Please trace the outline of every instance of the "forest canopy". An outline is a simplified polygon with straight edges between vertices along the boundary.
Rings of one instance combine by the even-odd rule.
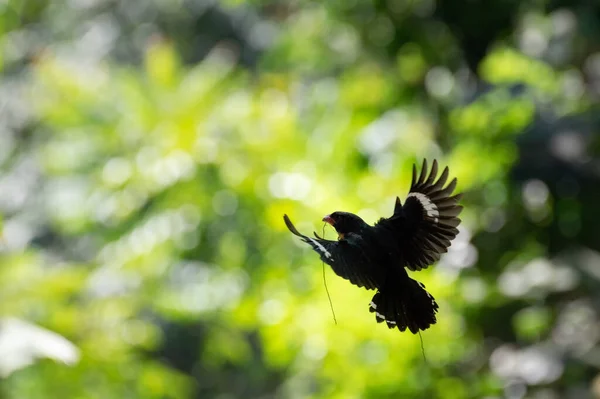
[[[6,0],[0,6],[1,69],[0,100],[0,398],[484,398],[582,398],[599,396],[600,210],[598,98],[600,94],[600,5],[579,1],[364,0],[320,2],[212,1]],[[319,257],[288,232],[281,216],[288,213],[301,232],[323,231],[321,217],[336,210],[352,211],[370,223],[393,212],[396,195],[404,199],[411,183],[412,166],[425,158],[449,167],[463,195],[460,233],[439,263],[417,274],[439,303],[438,323],[423,333],[424,361],[419,336],[378,325],[367,308],[373,293],[353,287],[326,267],[325,276],[338,322],[332,319]],[[325,237],[336,239],[335,230],[326,228]]]

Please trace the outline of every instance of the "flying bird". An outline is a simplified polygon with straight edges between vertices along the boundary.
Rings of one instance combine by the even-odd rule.
[[[444,169],[438,179],[438,162],[434,159],[429,175],[427,163],[425,159],[420,173],[417,177],[417,167],[413,165],[412,184],[403,206],[397,196],[392,217],[379,219],[373,227],[354,214],[337,210],[321,219],[333,226],[338,234],[338,240],[327,240],[314,233],[315,238],[301,234],[292,223],[288,216],[284,214],[284,220],[288,229],[312,247],[337,275],[360,287],[377,291],[369,305],[370,312],[374,313],[377,323],[385,322],[389,328],[397,328],[401,331],[409,330],[414,334],[435,324],[438,305],[432,295],[427,292],[423,284],[409,277],[406,270],[419,271],[438,261],[447,250],[458,233],[457,225],[462,221],[457,217],[464,208],[458,204],[462,194],[452,195],[457,183],[456,177],[445,186],[449,176],[448,166]]]

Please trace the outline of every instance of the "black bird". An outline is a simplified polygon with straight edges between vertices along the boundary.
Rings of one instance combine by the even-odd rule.
[[[438,306],[434,298],[425,290],[425,286],[409,277],[405,268],[414,271],[422,270],[440,259],[441,254],[446,252],[458,232],[457,227],[461,221],[458,217],[463,207],[457,204],[462,194],[451,196],[457,184],[456,177],[445,187],[449,174],[447,166],[436,181],[439,165],[435,159],[427,177],[427,161],[424,160],[421,172],[417,179],[417,171],[414,165],[411,188],[403,206],[397,196],[393,215],[388,218],[381,218],[374,226],[370,226],[355,214],[337,211],[326,216],[322,219],[333,226],[339,234],[338,241],[327,240],[314,233],[315,239],[299,233],[286,214],[284,220],[288,229],[318,252],[322,260],[333,268],[335,273],[360,287],[378,290],[369,305],[370,312],[374,312],[378,323],[385,321],[389,328],[397,328],[401,331],[408,329],[414,334],[435,324]]]

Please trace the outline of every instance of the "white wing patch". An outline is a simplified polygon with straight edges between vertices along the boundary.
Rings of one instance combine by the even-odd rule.
[[[419,193],[411,193],[406,197],[415,197],[421,204],[426,211],[427,216],[434,219],[434,223],[438,223],[439,219],[439,212],[437,207],[425,194]]]
[[[390,325],[397,325],[396,321],[391,320],[387,320],[384,315],[381,314],[377,312],[375,312],[377,318],[384,320],[384,321]],[[375,311],[377,308],[377,304],[375,304],[372,300],[370,303],[370,308],[374,309]]]
[[[306,237],[325,255],[325,256],[333,262],[333,259],[331,253],[322,245],[317,241],[310,237]]]

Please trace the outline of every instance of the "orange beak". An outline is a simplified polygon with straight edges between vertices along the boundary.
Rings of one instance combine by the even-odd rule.
[[[334,226],[335,221],[334,220],[330,215],[326,215],[322,220],[323,221],[333,226]]]

